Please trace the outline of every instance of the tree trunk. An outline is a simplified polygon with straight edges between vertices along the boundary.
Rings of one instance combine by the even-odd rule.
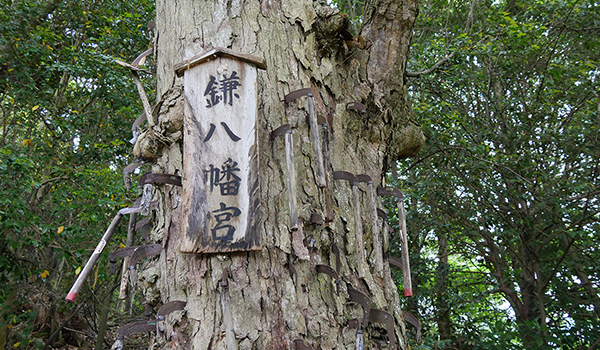
[[[217,254],[189,254],[180,252],[182,188],[169,185],[156,187],[154,198],[160,202],[151,239],[162,243],[164,251],[140,272],[139,279],[147,302],[155,307],[173,300],[187,301],[185,316],[176,319],[166,318],[169,330],[156,337],[163,348],[216,349],[302,349],[293,342],[300,338],[315,349],[355,349],[356,330],[348,327],[348,320],[363,318],[363,307],[349,300],[348,287],[359,290],[371,299],[371,308],[388,311],[395,319],[395,334],[389,334],[383,325],[373,323],[364,329],[365,349],[387,348],[394,343],[403,349],[408,349],[396,286],[377,276],[374,255],[373,239],[365,186],[360,184],[365,250],[369,268],[364,279],[358,278],[352,192],[348,182],[333,181],[331,173],[340,170],[369,175],[377,186],[383,186],[384,173],[391,161],[416,154],[424,141],[421,129],[412,123],[403,74],[417,9],[415,1],[369,1],[363,18],[362,41],[348,33],[348,19],[324,3],[299,0],[227,1],[158,1],[156,9],[157,104],[150,122],[153,127],[139,138],[134,148],[135,155],[154,162],[153,172],[182,175],[183,119],[184,112],[183,79],[175,76],[174,65],[217,46],[263,58],[268,68],[258,73],[258,112],[257,137],[259,145],[262,249],[258,251]],[[284,95],[301,88],[312,88],[317,114],[328,122],[329,142],[326,162],[327,188],[317,187],[315,159],[306,117],[308,108],[303,100],[286,106]],[[282,141],[271,141],[270,133],[287,122],[295,129],[294,138],[297,197],[300,228],[292,233],[289,227],[285,153]],[[339,248],[341,289],[338,297],[333,279],[316,271],[316,264],[336,266],[333,244]],[[328,196],[333,199],[333,221],[311,225],[311,214],[328,217]],[[346,110],[346,104],[357,101],[366,105],[366,115]]]
[[[448,260],[448,245],[446,233],[441,230],[437,233],[438,241],[438,259],[439,259],[436,276],[436,322],[438,326],[439,333],[442,340],[447,340],[452,338],[452,329],[450,308],[448,302],[447,294],[449,287],[449,270],[450,266]]]

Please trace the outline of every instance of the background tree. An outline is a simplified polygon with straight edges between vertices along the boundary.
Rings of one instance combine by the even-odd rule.
[[[224,254],[184,254],[179,251],[181,238],[178,200],[180,188],[160,187],[153,193],[161,208],[155,219],[152,239],[164,245],[160,257],[151,261],[139,275],[148,303],[156,307],[172,300],[187,301],[186,317],[171,323],[178,336],[167,335],[159,341],[167,347],[174,344],[199,349],[232,347],[221,334],[233,329],[239,348],[284,349],[295,339],[303,339],[317,348],[338,349],[355,347],[355,331],[347,326],[347,321],[362,314],[360,306],[348,302],[346,283],[371,296],[374,308],[384,309],[395,315],[396,335],[374,326],[365,330],[366,348],[385,348],[388,338],[407,348],[396,286],[377,279],[373,271],[368,271],[364,279],[357,278],[354,239],[355,221],[352,216],[348,183],[330,183],[327,190],[319,189],[315,183],[313,158],[305,116],[306,106],[285,109],[284,96],[291,91],[308,87],[314,90],[317,112],[329,121],[332,128],[329,171],[338,170],[369,174],[379,185],[389,161],[416,154],[423,141],[421,130],[411,122],[403,74],[417,7],[414,1],[371,1],[366,4],[360,34],[364,42],[349,31],[349,19],[324,2],[279,1],[197,2],[157,2],[157,105],[152,127],[139,138],[134,155],[154,162],[152,172],[180,174],[182,169],[181,121],[183,113],[182,79],[175,76],[174,66],[185,59],[215,47],[222,47],[264,58],[268,69],[258,75],[259,124],[257,128],[260,151],[263,249],[259,252]],[[283,146],[271,142],[270,133],[285,122],[296,128],[295,149],[300,150],[295,160],[298,171],[298,202],[304,237],[314,237],[308,261],[300,250],[308,249],[292,239],[288,216]],[[331,278],[316,273],[315,263],[334,265],[332,242],[340,248],[342,267],[342,292],[337,296]],[[226,268],[231,273],[228,279],[233,325],[225,326],[222,316],[219,284]],[[334,194],[334,221],[322,226],[308,224],[311,213],[325,216],[325,195],[328,190]],[[346,103],[358,100],[367,106],[366,117],[346,110]],[[365,222],[368,257],[374,252],[369,227]],[[363,213],[368,213],[366,201],[362,206]]]
[[[418,270],[423,280],[419,312],[430,319],[431,335],[437,332],[455,348],[471,348],[474,344],[483,348],[597,348],[600,310],[598,262],[599,180],[599,140],[600,114],[598,57],[600,12],[597,3],[588,1],[456,1],[450,2],[424,1],[416,24],[408,70],[415,113],[429,140],[420,159],[400,164],[402,185],[414,200],[409,210],[409,231],[416,233],[413,256],[425,257],[424,270]]]
[[[134,3],[102,1],[0,1],[0,232],[0,348],[18,348],[40,346],[72,310],[72,306],[64,305],[64,293],[96,244],[110,217],[131,199],[125,192],[119,172],[129,157],[130,126],[140,108],[136,91],[132,90],[129,73],[113,64],[113,58],[127,60],[148,47],[147,24],[153,16],[153,2],[139,1]],[[78,324],[96,331],[96,314],[97,299],[93,299],[82,311]],[[95,288],[99,297],[108,292],[104,287],[105,268],[99,266],[89,288]],[[61,340],[70,341],[67,336],[77,333],[67,332]]]

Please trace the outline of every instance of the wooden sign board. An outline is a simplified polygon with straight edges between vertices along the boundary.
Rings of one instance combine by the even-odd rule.
[[[183,236],[180,248],[182,252],[197,253],[212,253],[255,250],[261,250],[260,229],[258,225],[260,204],[258,146],[256,134],[257,116],[257,68],[265,68],[262,59],[224,49],[214,49],[176,66],[177,74],[184,77],[185,114],[184,118],[182,220]]]

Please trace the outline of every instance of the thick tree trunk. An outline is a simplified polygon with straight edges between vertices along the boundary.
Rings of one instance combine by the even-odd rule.
[[[293,340],[302,339],[316,349],[356,349],[356,330],[347,326],[349,320],[363,317],[363,307],[349,300],[348,286],[370,296],[372,308],[385,310],[395,317],[395,334],[388,334],[384,326],[374,323],[364,329],[365,349],[389,348],[388,339],[403,349],[408,349],[396,286],[389,279],[376,276],[374,247],[365,185],[360,185],[366,256],[369,268],[364,279],[358,279],[357,258],[351,188],[347,182],[333,181],[331,172],[340,170],[369,175],[377,186],[382,185],[385,169],[392,160],[416,154],[424,141],[420,128],[410,122],[410,107],[407,101],[403,74],[416,12],[416,0],[370,2],[365,13],[362,36],[367,41],[364,50],[359,39],[353,44],[347,30],[348,19],[324,3],[298,0],[170,1],[158,0],[156,25],[157,85],[158,103],[151,121],[154,127],[139,138],[134,151],[137,156],[154,162],[153,172],[182,174],[182,130],[184,107],[182,79],[175,76],[174,65],[217,46],[264,58],[267,69],[258,73],[258,113],[257,136],[260,150],[261,232],[263,246],[261,251],[220,254],[186,254],[181,252],[181,188],[167,185],[153,192],[160,204],[151,238],[163,245],[163,253],[138,274],[147,302],[155,306],[174,300],[186,300],[185,315],[176,319],[167,318],[168,330],[157,337],[164,348],[217,349],[294,349]],[[328,121],[330,138],[326,162],[327,188],[317,186],[315,160],[310,135],[306,101],[285,105],[284,95],[307,86],[313,89],[317,114]],[[284,142],[270,140],[270,132],[286,122],[295,128],[294,139],[297,194],[300,229],[292,234],[289,224]],[[333,279],[316,271],[316,264],[336,266],[333,244],[339,248],[341,264],[341,291],[338,297]],[[327,197],[332,198],[333,221],[322,224],[311,224],[310,219],[314,213],[325,219],[329,213]],[[346,104],[359,101],[367,106],[365,115],[346,110]]]
[[[452,338],[452,329],[450,308],[447,299],[447,293],[449,286],[449,275],[448,250],[447,237],[445,232],[438,232],[438,262],[436,278],[436,320],[438,327],[439,334],[441,339],[447,340]]]

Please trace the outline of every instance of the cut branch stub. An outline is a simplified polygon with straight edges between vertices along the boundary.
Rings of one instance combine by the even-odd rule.
[[[129,142],[131,143],[129,144],[135,145],[136,142],[138,138],[142,131],[142,130],[141,126],[143,122],[147,120],[147,116],[145,112],[145,111],[139,116],[138,116],[132,125],[132,138]]]
[[[388,338],[390,343],[390,348],[394,350],[397,349],[396,342],[394,327],[394,320],[393,316],[389,313],[383,310],[375,309],[371,309],[370,312],[370,319],[369,317],[370,322],[376,322],[385,325],[388,334]]]

